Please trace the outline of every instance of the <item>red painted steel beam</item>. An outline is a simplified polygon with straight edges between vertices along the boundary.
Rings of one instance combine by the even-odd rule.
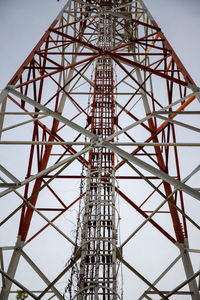
[[[160,38],[164,40],[164,43],[166,47],[166,49],[168,49],[172,52],[172,56],[178,67],[181,71],[184,77],[186,82],[188,82],[188,84],[196,85],[195,83],[188,72],[187,71],[182,63],[176,53],[173,49],[168,41],[162,31],[158,31]],[[151,20],[152,25],[158,28],[158,26],[155,20]]]
[[[23,63],[15,74],[9,82],[8,85],[15,85],[16,83],[19,79],[24,69],[24,67],[28,65],[32,60],[35,54],[35,53],[47,39],[50,35],[51,33],[51,29],[53,29],[57,23],[58,21],[59,20],[54,20],[54,21],[49,28],[42,37],[35,47],[31,52],[30,54]]]
[[[52,132],[51,130],[47,128],[47,126],[42,123],[43,122],[38,121],[38,125],[44,130],[51,136],[55,139],[53,140],[64,142],[64,141],[56,132]],[[76,154],[77,152],[72,146],[68,145],[60,145],[72,154]],[[81,156],[77,158],[79,161],[87,167],[88,165],[88,161],[86,160]],[[9,99],[13,101],[15,104],[21,108],[22,108],[20,104],[14,99],[9,95]],[[22,109],[26,112],[29,112],[24,108]]]
[[[65,67],[64,66],[62,70],[57,70],[52,72],[45,75],[41,75],[41,76],[31,80],[25,82],[17,85],[16,88],[17,88],[28,85],[31,83],[35,82],[42,79],[49,77],[58,73],[61,71],[66,71],[64,70],[70,69],[82,64],[83,63],[90,61],[94,59],[100,55],[96,55],[96,56],[91,57],[80,61],[73,64],[69,66],[69,65]]]
[[[71,42],[80,44],[85,46],[93,50],[97,51],[98,52],[94,54],[101,54],[102,52],[101,48],[98,47],[90,43],[84,41],[80,39],[75,38],[69,35],[51,28],[50,31],[62,36],[69,39]]]
[[[137,23],[135,24],[143,25],[145,27],[150,28],[156,30],[156,33],[158,31],[162,31],[160,30],[162,29],[157,26],[153,25],[140,21],[136,19],[132,19],[131,22],[132,24]]]
[[[133,61],[129,59],[122,57],[120,54],[116,53],[111,53],[110,51],[109,55],[114,59],[120,60],[121,61],[131,66],[136,67],[143,70],[155,75],[160,76],[158,77],[164,78],[170,81],[172,81],[179,84],[183,86],[188,86],[189,83],[187,79],[187,82],[180,80],[165,74],[166,73],[161,73],[160,71],[150,68],[139,63]]]
[[[49,222],[53,223],[56,220],[64,213],[69,209],[82,198],[84,197],[86,193],[84,193],[81,195],[71,203],[56,216]],[[28,243],[36,237],[42,232],[49,226],[51,225],[49,223],[44,226],[38,231],[30,238],[26,241],[26,245]]]
[[[69,55],[86,56],[90,56],[95,55],[98,53],[90,52],[49,52],[48,49],[45,53],[42,49],[41,51],[37,51],[39,55],[40,54],[57,55]],[[155,53],[138,52],[133,52],[129,53],[123,52],[119,52],[120,55],[125,56],[131,56],[135,55],[144,56],[154,56],[167,55],[164,53],[159,53],[153,52]],[[55,47],[53,48],[58,48],[59,46]],[[118,53],[117,51],[116,53]]]
[[[25,241],[28,233],[29,228],[33,213],[33,209],[29,206],[28,206],[24,214],[23,218],[21,222],[21,225],[19,229],[19,236],[21,236],[22,241]],[[35,206],[38,196],[37,192],[39,189],[42,183],[42,177],[40,177],[35,180],[35,181],[32,192],[32,195],[35,195],[31,198],[30,203],[34,206]],[[45,169],[46,169],[49,159],[52,148],[52,145],[47,145],[46,150],[41,161],[40,170],[41,171]],[[51,132],[54,133],[56,130],[58,126],[59,122],[58,120],[54,119]],[[54,141],[54,138],[51,134],[48,141]]]
[[[165,121],[157,128],[155,133],[148,138],[148,139],[144,141],[144,143],[148,143],[153,140],[154,137],[159,134],[168,126],[169,122]],[[196,97],[194,96],[192,96],[182,104],[176,111],[183,111]],[[140,148],[145,146],[139,146],[141,147],[137,147],[133,152],[130,153],[133,155],[135,155],[142,149]],[[115,168],[116,170],[120,168],[125,162],[126,161],[122,161],[116,165]],[[176,114],[171,114],[169,117],[169,119],[174,119],[172,118],[176,117]]]
[[[115,188],[116,192],[128,203],[137,211],[145,218],[147,219],[149,216],[141,209],[132,201],[120,190],[116,187]],[[158,224],[153,220],[151,219],[150,218],[149,223],[150,223],[157,229],[166,237],[173,243],[175,244],[176,242],[176,240],[167,232]]]

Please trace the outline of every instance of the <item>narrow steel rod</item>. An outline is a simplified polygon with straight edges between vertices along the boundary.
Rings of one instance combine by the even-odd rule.
[[[134,268],[126,261],[120,256],[118,256],[118,259],[131,271],[136,275],[150,287],[159,295],[163,298],[161,299],[169,299],[160,291],[152,284],[143,276]]]
[[[80,257],[80,251],[79,252],[78,249],[75,257],[73,261],[71,260],[70,264],[68,264],[64,270],[53,280],[45,290],[41,293],[37,299],[39,300],[40,299],[45,295],[52,286],[54,286],[54,285],[59,279],[63,277],[66,272],[73,267],[73,266]]]
[[[188,279],[184,281],[169,293],[166,295],[167,299],[174,294],[180,289],[190,282],[194,279],[199,275],[200,275],[200,270],[198,271],[192,276]]]
[[[36,118],[33,118],[20,123],[15,124],[11,126],[4,128],[1,130],[0,131],[0,132],[4,132],[10,130],[21,126],[24,125],[34,122],[38,120],[40,120],[46,117],[47,117],[47,115],[43,115]]]
[[[143,227],[155,214],[168,200],[169,202],[170,197],[177,191],[177,187],[176,189],[174,189],[170,195],[166,198],[164,194],[163,193],[164,200],[151,214],[147,219],[143,221],[143,223],[139,226],[137,228],[121,245],[120,248],[121,248],[126,245],[127,242]],[[199,171],[200,166],[198,166],[186,177],[181,181],[183,182],[187,182],[195,173]],[[197,228],[199,228],[199,227],[195,222],[195,224],[192,223],[194,223],[187,215],[180,210],[180,211],[185,217],[189,219],[193,225],[198,226]],[[176,209],[177,207],[173,202],[170,202]],[[162,197],[162,194],[161,195]]]
[[[153,285],[156,285],[169,271],[179,260],[181,258],[181,254],[177,256],[173,261],[160,275],[153,283]],[[146,290],[144,294],[140,297],[139,296],[138,300],[142,300],[147,292],[149,293],[153,292],[154,294],[154,291],[149,291],[152,289],[150,288]],[[164,293],[163,290],[162,292]]]
[[[51,283],[45,275],[37,266],[26,253],[22,250],[20,250],[22,255],[24,258],[28,263],[35,271],[44,282],[48,285]],[[51,287],[53,288],[51,288],[55,295],[61,300],[63,300],[63,298],[59,291],[53,286]]]
[[[19,208],[25,204],[27,204],[29,206],[37,213],[50,225],[56,230],[66,239],[73,245],[75,245],[73,241],[65,234],[52,222],[47,218],[36,208],[27,200],[18,192],[14,190],[14,194],[15,192],[19,197],[20,198],[23,200],[23,204],[16,209],[12,214],[17,212]],[[7,221],[7,218],[3,220],[4,222]],[[25,243],[24,246],[26,245]]]
[[[5,272],[1,269],[0,268],[0,273],[5,277],[16,285],[22,290],[26,291],[32,298],[37,300],[39,298],[36,296],[23,285],[19,282],[13,278],[12,278]]]
[[[125,146],[145,146],[149,147],[160,146],[173,147],[177,146],[182,147],[200,147],[200,143],[181,142],[171,143],[157,142],[159,143],[152,143],[134,142],[114,142],[109,144],[112,144],[110,145]],[[58,142],[38,141],[0,141],[0,144],[3,145],[69,145],[84,146],[88,146],[92,144],[89,142],[76,142],[70,141]]]
[[[86,153],[91,147],[88,146],[70,157],[65,159],[42,171],[37,173],[36,175],[33,175],[30,177],[21,182],[19,185],[14,188],[9,188],[6,190],[0,193],[0,197],[1,197],[7,194],[24,185],[25,185],[30,182],[36,179],[37,178],[47,174],[52,171],[56,169],[65,164],[67,164],[74,161],[75,159],[84,153]]]

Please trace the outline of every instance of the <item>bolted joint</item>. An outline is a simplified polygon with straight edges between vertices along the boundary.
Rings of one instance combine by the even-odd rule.
[[[105,146],[105,141],[102,137],[99,137],[92,139],[91,146],[95,148],[101,147]]]
[[[102,137],[98,137],[98,139],[95,144],[95,147],[102,147],[106,144],[103,142],[105,142],[103,138]]]

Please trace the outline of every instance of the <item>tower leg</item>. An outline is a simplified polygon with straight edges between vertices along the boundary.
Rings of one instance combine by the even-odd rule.
[[[20,236],[17,238],[16,245],[16,246],[13,252],[8,269],[7,274],[12,278],[14,278],[17,268],[18,264],[20,259],[21,253],[19,250],[23,247],[24,242],[21,241],[21,237]],[[12,282],[8,279],[6,277],[5,282],[5,284],[3,288],[2,289],[0,296],[0,300],[6,300],[8,299],[12,284]]]
[[[194,275],[194,272],[190,257],[188,250],[188,241],[186,238],[184,246],[182,244],[180,248],[182,259],[182,260],[185,272],[187,279]],[[200,300],[200,295],[198,290],[197,283],[195,279],[194,279],[188,283],[191,294],[191,296],[192,300]]]

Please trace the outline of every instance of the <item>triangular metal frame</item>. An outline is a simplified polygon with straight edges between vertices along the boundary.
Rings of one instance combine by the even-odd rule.
[[[117,180],[132,180],[126,192],[116,184],[115,191],[123,201],[145,218],[144,222],[132,223],[133,229],[129,228],[127,236],[116,249],[117,259],[146,284],[145,288],[138,299],[152,299],[158,295],[163,299],[180,295],[190,295],[192,300],[200,299],[196,279],[200,274],[199,269],[194,272],[190,252],[199,253],[200,249],[191,249],[189,245],[190,238],[190,223],[195,229],[195,235],[200,227],[197,220],[190,214],[190,210],[185,210],[184,201],[200,200],[200,193],[188,182],[199,174],[200,167],[197,156],[195,168],[184,173],[185,179],[180,174],[180,167],[184,162],[183,147],[198,148],[200,143],[189,141],[195,139],[200,131],[195,122],[185,121],[187,115],[194,117],[199,114],[200,90],[193,81],[142,0],[120,2],[107,11],[97,2],[69,1],[0,95],[1,112],[0,119],[0,144],[9,152],[10,147],[22,147],[21,168],[15,169],[15,158],[9,155],[10,160],[0,165],[1,176],[0,195],[6,201],[10,202],[8,210],[0,224],[6,229],[6,225],[17,216],[19,224],[17,241],[15,245],[1,247],[1,270],[3,286],[0,299],[4,300],[8,299],[12,283],[24,290],[34,299],[44,299],[50,290],[57,299],[63,299],[64,287],[59,291],[56,286],[60,279],[74,266],[81,256],[81,247],[69,232],[54,223],[72,207],[77,207],[78,202],[85,197],[85,191],[78,196],[75,192],[68,204],[57,192],[56,180],[71,182],[75,179],[85,179],[81,171],[82,167],[87,169],[90,162],[88,154],[91,149],[105,148],[114,153],[118,161],[115,165],[115,172],[122,170],[122,175],[116,175]],[[174,247],[174,260],[168,267],[160,266],[160,273],[155,280],[151,280],[129,262],[130,254],[126,256],[127,248],[135,235],[142,230],[146,224],[152,224]],[[93,73],[96,60],[102,57],[109,57],[115,65],[115,86],[114,93],[116,114],[114,119],[116,131],[103,139],[91,130],[91,99],[96,88]],[[59,274],[54,274],[54,279],[50,280],[28,253],[32,247],[32,242],[42,233],[47,232],[50,227],[75,249],[72,258]],[[105,13],[116,21],[115,36],[116,40],[114,49],[103,50],[96,44],[97,26],[99,15]],[[47,286],[37,294],[14,277],[22,255]],[[180,284],[164,289],[160,281],[181,258],[185,272]],[[145,192],[137,190],[137,201],[131,191],[132,185],[136,187],[136,180],[142,181],[149,194],[143,199]],[[7,270],[4,269],[4,252],[14,250]],[[56,207],[47,206],[46,202],[41,198],[50,194],[54,197],[53,203]],[[164,225],[161,217],[156,217],[159,213],[171,216]],[[20,204],[12,206],[10,195],[20,199]],[[36,214],[45,222],[34,229],[37,219]],[[152,195],[156,196],[156,202],[151,208]],[[184,139],[177,142],[176,136],[181,137],[182,130]],[[17,119],[9,124],[12,115]],[[189,290],[180,290],[188,284]],[[52,213],[54,217],[48,218],[48,212]],[[30,147],[29,155],[24,147]],[[39,200],[43,206],[37,207]],[[148,258],[148,242],[146,245]],[[162,206],[166,211],[161,211]]]

